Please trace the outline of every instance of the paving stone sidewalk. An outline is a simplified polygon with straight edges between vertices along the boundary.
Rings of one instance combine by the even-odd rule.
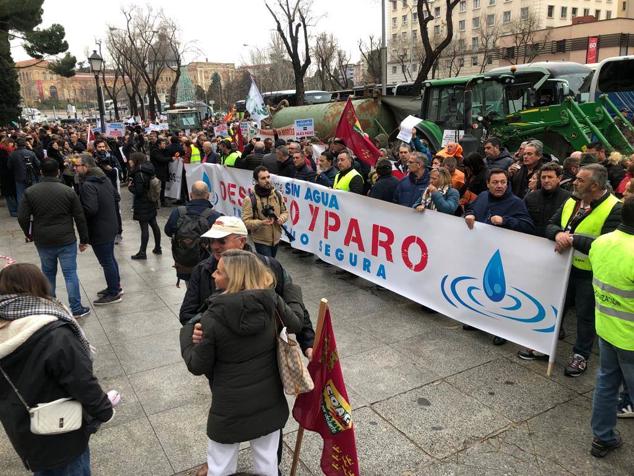
[[[518,348],[510,343],[500,347],[491,345],[491,337],[478,332],[464,332],[460,324],[443,316],[424,312],[421,306],[362,279],[339,277],[332,267],[316,264],[313,258],[301,258],[282,247],[278,258],[303,289],[306,305],[315,317],[320,297],[330,301],[336,337],[355,422],[361,475],[388,475],[600,475],[634,475],[634,420],[619,421],[618,427],[625,442],[623,448],[601,461],[589,455],[591,436],[589,424],[597,356],[592,359],[587,374],[576,379],[564,378],[561,364],[570,353],[574,339],[574,314],[565,319],[568,337],[559,344],[557,369],[548,379],[544,362],[523,362],[514,355]],[[206,420],[211,398],[206,379],[188,374],[179,354],[177,313],[186,288],[177,288],[168,239],[163,235],[163,256],[148,255],[148,261],[132,261],[129,256],[137,252],[140,236],[138,224],[131,220],[130,201],[124,190],[124,240],[116,249],[125,294],[122,303],[93,308],[96,292],[104,287],[103,273],[90,249],[78,257],[83,303],[91,306],[92,314],[80,322],[96,348],[95,371],[104,389],[118,388],[124,397],[114,422],[91,438],[92,468],[95,476],[187,475],[204,462],[206,453]],[[25,243],[20,228],[4,206],[0,208],[0,254],[39,264],[34,245]],[[321,441],[315,434],[305,434],[299,475],[318,475]],[[4,433],[0,429],[0,474],[7,476],[27,474]],[[291,417],[286,426],[283,471],[288,474],[298,426]],[[248,446],[240,452],[239,468],[246,471],[250,466]],[[58,296],[67,303],[61,270],[58,274]],[[161,209],[159,223],[161,230],[171,209]]]

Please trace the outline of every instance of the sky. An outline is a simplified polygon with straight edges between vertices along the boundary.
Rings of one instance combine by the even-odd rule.
[[[239,65],[249,63],[249,49],[266,46],[275,27],[274,21],[264,4],[264,0],[153,0],[149,4],[155,9],[161,9],[181,27],[183,40],[200,50],[198,54],[190,53],[187,61],[233,62]],[[126,0],[44,0],[43,22],[39,27],[47,27],[56,22],[64,26],[70,52],[81,62],[95,47],[95,40],[105,39],[107,26],[124,27],[121,7],[133,4],[145,7],[148,3]],[[317,21],[308,34],[315,35],[321,32],[333,33],[339,40],[341,47],[350,54],[353,62],[359,60],[358,41],[373,34],[380,39],[381,23],[381,0],[312,0],[312,12]],[[12,53],[15,61],[30,59],[16,40],[12,45]],[[268,0],[271,5],[277,0]]]

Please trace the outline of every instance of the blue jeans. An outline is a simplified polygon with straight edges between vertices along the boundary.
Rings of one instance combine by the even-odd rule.
[[[90,452],[88,446],[85,451],[77,458],[66,466],[62,468],[34,472],[34,476],[91,476],[90,461]]]
[[[16,181],[16,204],[17,202],[16,211],[19,206],[23,197],[25,191],[27,187],[26,187],[25,183]]]
[[[277,252],[278,248],[279,245],[271,246],[258,243],[254,243],[256,251],[260,254],[264,256],[275,257]]]
[[[120,286],[120,280],[119,269],[114,254],[114,241],[95,245],[92,245],[93,250],[99,262],[103,269],[109,295],[115,295],[119,294]]]
[[[73,314],[79,314],[83,309],[81,302],[80,287],[77,272],[77,243],[74,242],[68,245],[52,247],[36,247],[40,258],[42,270],[49,282],[51,287],[52,295],[56,297],[56,285],[57,263],[59,261],[67,288],[69,304]]]
[[[599,337],[600,363],[593,400],[591,425],[594,436],[601,441],[609,444],[615,441],[614,429],[617,421],[617,406],[619,398],[619,392],[622,382],[630,389],[634,388],[634,351],[620,349]]]
[[[10,216],[15,217],[17,217],[17,200],[16,196],[12,196],[6,195],[5,199]]]

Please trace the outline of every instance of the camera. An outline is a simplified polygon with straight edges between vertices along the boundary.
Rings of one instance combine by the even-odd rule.
[[[263,216],[270,219],[277,220],[277,216],[275,213],[274,207],[272,205],[268,204],[263,206],[262,211]]]

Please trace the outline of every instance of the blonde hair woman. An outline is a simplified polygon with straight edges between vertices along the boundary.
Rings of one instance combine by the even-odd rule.
[[[282,324],[292,333],[300,332],[303,323],[274,291],[275,278],[266,266],[252,253],[241,250],[229,250],[224,252],[213,275],[216,288],[224,291],[211,297],[208,309],[202,317],[203,340],[198,344],[193,344],[191,339],[194,323],[186,324],[181,331],[181,344],[182,354],[188,368],[194,375],[207,375],[213,397],[207,423],[208,447],[207,461],[209,475],[223,475],[235,473],[240,442],[249,441],[252,449],[254,472],[266,476],[276,476],[278,472],[277,453],[281,430],[287,421],[289,413],[279,374],[276,357],[277,335]]]
[[[436,210],[442,213],[454,214],[458,208],[460,196],[456,189],[451,187],[452,180],[451,175],[448,169],[444,167],[430,170],[430,183],[421,196],[413,205],[417,212],[422,212],[427,209]]]

